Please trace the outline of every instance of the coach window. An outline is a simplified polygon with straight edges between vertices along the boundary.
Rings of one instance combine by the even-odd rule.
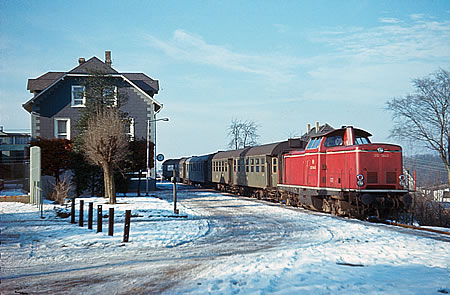
[[[261,158],[261,172],[264,173],[265,171],[265,162],[264,158]]]
[[[277,173],[277,158],[273,158],[272,161],[273,173]]]
[[[255,169],[257,170],[255,172],[259,173],[260,169],[259,164],[260,161],[258,157],[255,161],[256,167]]]

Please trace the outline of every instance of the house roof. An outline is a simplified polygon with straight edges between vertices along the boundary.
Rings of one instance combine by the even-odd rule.
[[[48,72],[35,79],[28,79],[27,90],[31,91],[32,92],[36,91],[38,92],[43,90],[50,86],[51,84],[62,77],[65,73],[63,72]]]
[[[85,62],[76,67],[67,73],[74,74],[88,74],[93,71],[97,71],[108,74],[118,74],[118,72],[96,57],[94,56]]]
[[[28,80],[27,90],[35,94],[35,96],[22,105],[29,112],[31,112],[32,103],[42,94],[51,88],[66,76],[88,76],[91,71],[98,71],[122,78],[128,82],[145,96],[153,101],[156,106],[160,109],[163,106],[153,98],[153,95],[158,93],[159,89],[159,82],[149,77],[143,73],[120,73],[96,57],[95,56],[80,64],[68,72],[49,72],[44,74],[37,78]]]

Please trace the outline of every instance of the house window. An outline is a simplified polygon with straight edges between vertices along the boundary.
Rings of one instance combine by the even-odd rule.
[[[110,86],[112,87],[107,87],[104,89],[103,90],[103,96],[107,105],[117,106],[117,87],[115,86]]]
[[[135,137],[135,118],[129,118],[126,125],[126,130],[129,142],[130,141],[134,141]]]
[[[72,86],[72,95],[71,106],[74,107],[84,107],[86,102],[84,93],[85,89],[85,87],[83,86]]]
[[[59,138],[70,139],[70,119],[66,118],[55,118],[54,124],[54,128],[55,134],[54,133],[55,138]]]

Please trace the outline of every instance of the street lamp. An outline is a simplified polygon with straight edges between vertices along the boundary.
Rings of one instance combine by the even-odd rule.
[[[148,189],[148,182],[150,171],[149,154],[150,156],[150,123],[151,123],[159,121],[169,121],[169,118],[160,118],[162,119],[147,120],[147,144],[146,163],[147,168],[146,179],[146,196],[149,196]],[[155,153],[154,158],[156,155],[156,123],[155,126],[155,131],[154,146],[155,144],[154,151]],[[156,158],[155,160],[154,166],[155,170],[155,180],[156,178]]]

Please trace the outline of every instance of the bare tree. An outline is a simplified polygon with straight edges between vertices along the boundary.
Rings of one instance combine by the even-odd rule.
[[[246,147],[253,146],[257,144],[257,138],[258,140],[259,136],[257,133],[259,125],[256,122],[248,120],[243,123],[242,132],[242,141],[244,149]]]
[[[415,92],[399,98],[395,98],[387,102],[387,109],[393,113],[393,117],[395,124],[393,129],[391,135],[400,139],[411,140],[424,143],[427,148],[438,152],[441,159],[445,165],[447,170],[448,182],[450,185],[449,146],[450,102],[450,72],[442,69],[441,69],[427,77],[414,79]]]
[[[233,148],[236,150],[240,148],[241,144],[241,137],[240,139],[242,125],[241,121],[239,119],[233,118],[228,128],[228,132],[227,136],[231,138],[229,144],[228,143],[229,148]]]
[[[249,120],[243,121],[239,119],[233,118],[228,128],[228,132],[227,137],[231,138],[228,147],[236,149],[252,146],[257,144],[257,140],[259,136],[257,132],[259,126],[256,122]]]
[[[88,120],[87,129],[84,136],[84,146],[86,154],[90,160],[96,165],[101,166],[103,170],[104,176],[105,197],[109,198],[109,203],[116,204],[116,196],[113,170],[120,162],[126,158],[128,151],[128,143],[125,131],[125,123],[120,114],[118,108],[105,108],[101,110],[97,110],[97,113]]]

